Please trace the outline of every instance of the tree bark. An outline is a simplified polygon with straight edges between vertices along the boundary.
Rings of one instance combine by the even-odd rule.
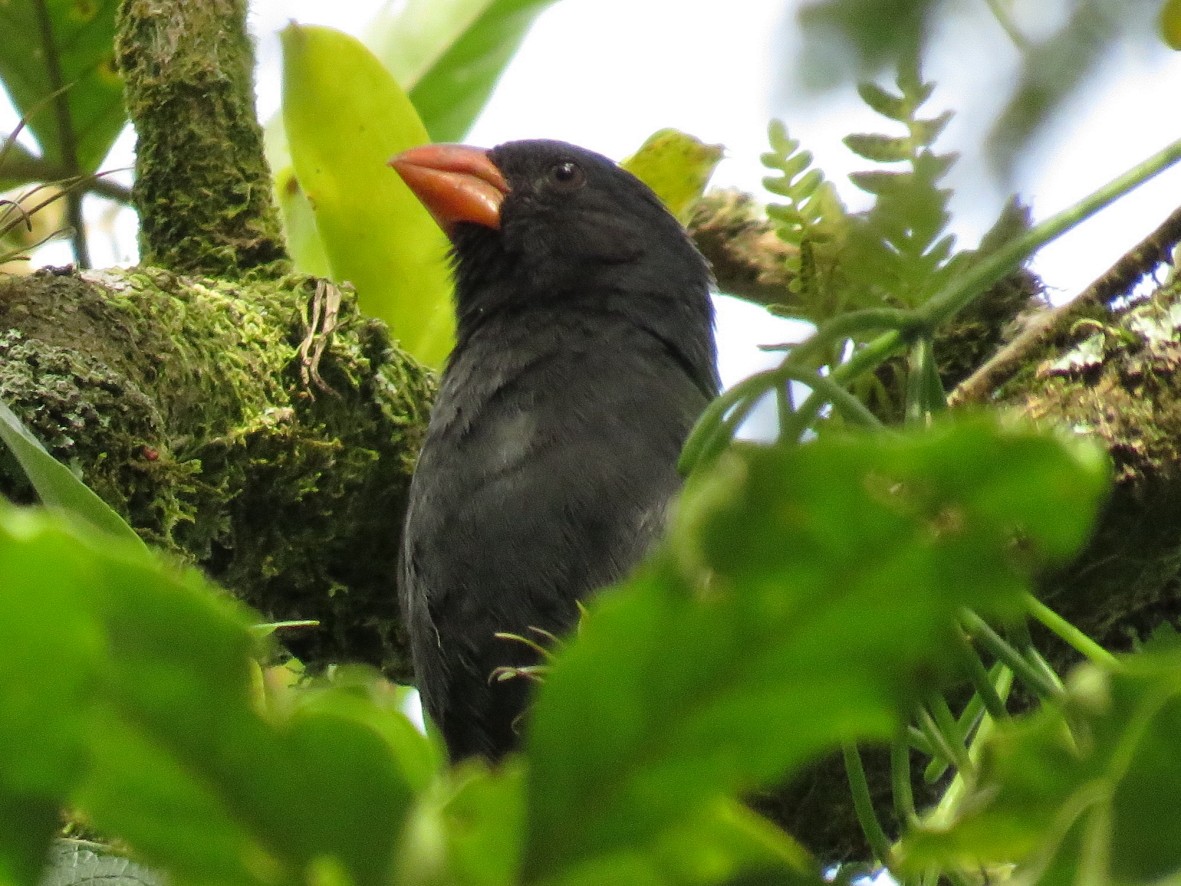
[[[403,682],[411,676],[400,633],[395,586],[397,544],[407,485],[434,388],[434,375],[391,345],[384,324],[361,317],[350,294],[344,294],[335,330],[326,333],[308,320],[325,289],[303,276],[243,284],[141,268],[128,271],[42,272],[29,277],[0,278],[0,395],[60,460],[71,466],[148,541],[198,566],[270,620],[315,619],[321,626],[284,632],[284,640],[312,668],[335,661],[367,661]],[[3,492],[26,501],[31,495],[14,464],[2,464]],[[329,338],[313,376],[299,347],[311,334]]]

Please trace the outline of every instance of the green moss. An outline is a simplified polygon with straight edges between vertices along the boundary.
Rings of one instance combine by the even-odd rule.
[[[0,279],[0,393],[46,444],[149,540],[197,564],[271,619],[321,619],[323,627],[295,636],[291,645],[309,662],[356,660],[374,663],[396,677],[407,673],[399,636],[394,584],[397,543],[407,485],[433,391],[434,377],[391,345],[383,325],[360,316],[348,292],[318,370],[330,392],[303,382],[297,346],[307,333],[304,307],[315,289],[312,281],[297,277],[235,284],[135,269],[78,276],[44,274],[22,281]],[[11,470],[4,486],[15,495],[29,495]]]
[[[183,272],[235,277],[250,269],[281,270],[285,265],[285,250],[262,147],[262,133],[256,117],[252,84],[253,51],[245,26],[247,4],[241,0],[215,0],[177,5],[164,15],[152,0],[125,0],[119,4],[116,57],[125,82],[125,103],[138,135],[134,201],[140,217],[140,250],[144,263]]]
[[[1175,280],[1150,296],[1112,310],[1097,305],[1087,316],[1076,317],[1051,350],[1006,383],[997,402],[1033,420],[1065,428],[1098,440],[1111,455],[1116,483],[1093,541],[1073,565],[1046,581],[1042,595],[1061,614],[1103,644],[1114,650],[1129,650],[1163,625],[1181,619],[1181,371],[1181,289]],[[1073,650],[1047,647],[1055,665],[1063,669],[1073,663]]]

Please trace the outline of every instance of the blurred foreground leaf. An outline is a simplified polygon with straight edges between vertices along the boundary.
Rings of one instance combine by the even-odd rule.
[[[906,862],[917,868],[930,863],[975,868],[993,863],[1020,862],[1014,882],[1131,884],[1175,882],[1181,874],[1181,757],[1178,753],[1178,737],[1181,733],[1181,651],[1175,650],[1125,657],[1115,674],[1087,664],[1072,676],[1064,709],[1045,709],[999,731],[985,749],[978,782],[960,804],[960,813],[948,830],[916,832],[903,843]]]
[[[198,574],[165,564],[141,548],[76,528],[41,510],[0,508],[0,812],[0,870],[9,882],[34,884],[61,806],[74,806],[98,829],[123,839],[145,860],[168,870],[181,882],[268,884],[309,881],[331,870],[358,886],[390,882],[396,841],[413,797],[430,779],[435,763],[424,739],[402,715],[360,701],[352,691],[313,693],[296,704],[260,714],[251,681],[253,642],[247,612],[214,592]]]
[[[1106,462],[1094,447],[978,420],[902,436],[825,437],[803,447],[738,447],[684,491],[668,548],[624,588],[601,596],[579,635],[555,662],[539,695],[528,743],[529,839],[526,870],[538,877],[646,853],[675,827],[689,827],[702,807],[782,777],[814,755],[848,741],[890,738],[901,725],[918,695],[956,674],[957,615],[965,605],[1000,621],[1018,616],[1034,570],[1065,558],[1086,538],[1107,479]]]

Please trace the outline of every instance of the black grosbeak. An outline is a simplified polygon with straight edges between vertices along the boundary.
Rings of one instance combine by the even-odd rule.
[[[493,680],[495,669],[533,664],[535,657],[525,644],[495,637],[498,631],[530,636],[533,628],[560,635],[576,624],[579,600],[630,572],[663,527],[667,505],[681,484],[675,465],[687,432],[718,388],[708,267],[679,224],[643,183],[601,155],[562,142],[535,140],[510,142],[488,151],[457,145],[431,145],[401,153],[390,162],[452,239],[458,329],[412,483],[403,537],[400,591],[416,676],[427,713],[442,732],[453,760],[479,754],[496,759],[513,748],[530,689],[526,679]]]

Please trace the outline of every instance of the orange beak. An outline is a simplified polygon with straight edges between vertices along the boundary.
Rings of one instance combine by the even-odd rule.
[[[462,145],[436,144],[412,148],[393,157],[389,162],[448,236],[459,222],[470,222],[494,229],[500,229],[500,206],[510,188],[501,172],[491,161],[486,150]]]

